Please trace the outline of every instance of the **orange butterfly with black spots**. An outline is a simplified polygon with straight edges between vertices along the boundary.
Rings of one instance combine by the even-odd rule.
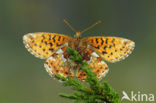
[[[82,33],[100,23],[100,21],[92,25],[88,28],[82,31],[76,31],[65,19],[64,21],[72,30],[76,32],[76,37],[70,37],[66,35],[54,33],[47,33],[43,32],[33,33],[29,33],[23,36],[23,41],[27,50],[35,56],[41,59],[47,59],[44,65],[46,69],[50,76],[55,77],[56,74],[59,74],[65,77],[69,76],[79,78],[80,80],[84,80],[87,76],[81,69],[79,65],[75,63],[70,59],[66,49],[69,47],[79,52],[83,59],[83,61],[86,61],[93,72],[96,73],[98,79],[102,79],[108,72],[109,69],[107,65],[104,60],[105,60],[112,63],[120,61],[126,58],[133,50],[136,44],[132,41],[124,38],[116,37],[108,37],[100,36],[81,38],[80,36]]]

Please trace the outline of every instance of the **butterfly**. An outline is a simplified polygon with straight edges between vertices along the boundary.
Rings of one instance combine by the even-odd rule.
[[[82,56],[82,60],[88,63],[91,70],[93,72],[96,74],[97,78],[101,80],[104,76],[108,73],[109,69],[105,61],[111,62],[112,63],[120,61],[124,59],[131,54],[136,44],[132,41],[124,38],[118,37],[110,37],[100,36],[81,38],[80,36],[81,34],[91,28],[100,23],[100,21],[97,22],[86,29],[82,31],[76,31],[65,19],[64,21],[72,30],[76,32],[76,33],[75,37],[71,37],[66,35],[55,33],[38,32],[36,33],[29,33],[23,36],[23,41],[28,51],[35,56],[41,59],[46,59],[44,65],[47,71],[51,77],[55,77],[56,74],[59,74],[65,77],[75,77],[81,80],[85,80],[86,77],[87,79],[87,75],[81,69],[79,64],[77,64],[69,58],[70,55],[68,54],[67,49],[69,47],[77,51]]]

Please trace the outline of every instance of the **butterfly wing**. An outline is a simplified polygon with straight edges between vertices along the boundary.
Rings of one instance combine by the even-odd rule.
[[[90,68],[91,68],[91,71],[95,73],[98,79],[100,80],[107,74],[109,70],[107,65],[102,59],[95,51],[90,48],[89,47],[87,53],[85,50],[85,53],[82,58],[84,58],[82,59],[88,63]],[[82,70],[78,65],[78,67],[76,77],[80,79],[80,80],[84,80],[87,76]]]
[[[47,59],[44,65],[47,71],[51,77],[55,77],[56,74],[59,74],[64,77],[68,77],[68,76],[72,77],[74,76],[73,67],[73,66],[69,64],[71,64],[69,60],[68,55],[66,51],[66,47],[61,47],[63,48],[58,49],[54,54]]]
[[[47,58],[51,55],[59,48],[65,43],[66,43],[70,41],[72,37],[70,37],[65,35],[54,33],[49,33],[40,32],[36,33],[30,33],[23,36],[23,41],[25,45],[25,46],[28,50],[31,53],[37,57],[41,59],[43,59]]]
[[[115,62],[125,59],[133,50],[135,46],[135,43],[132,41],[124,38],[116,37],[89,37],[84,39],[87,43],[89,45],[104,59],[110,62]]]

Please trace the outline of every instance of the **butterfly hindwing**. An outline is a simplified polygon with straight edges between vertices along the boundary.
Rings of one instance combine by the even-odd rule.
[[[37,57],[43,59],[47,58],[51,55],[60,47],[65,43],[69,42],[71,39],[71,37],[65,35],[54,33],[49,33],[40,32],[36,33],[30,33],[23,36],[23,41],[25,45],[25,46],[28,50],[31,53]]]
[[[135,46],[135,43],[133,41],[126,39],[118,37],[89,37],[84,39],[87,43],[89,45],[105,60],[106,60],[110,62],[115,62],[125,59],[133,50]]]
[[[88,63],[90,68],[91,68],[91,71],[95,73],[98,79],[100,80],[108,73],[109,69],[107,65],[102,59],[95,51],[90,48],[88,48],[87,51],[83,57],[84,61]],[[78,79],[84,80],[87,76],[82,70],[79,66],[77,69],[77,75],[76,73]]]
[[[92,68],[92,72],[94,72],[99,80],[100,80],[108,73],[109,69],[107,65],[102,59],[102,58],[97,55],[96,52],[93,52],[91,62],[89,63],[89,67]]]
[[[70,64],[67,57],[64,55],[66,55],[64,50],[62,48],[65,48],[63,47],[59,49],[55,52],[57,53],[55,53],[47,59],[44,65],[47,71],[51,77],[55,77],[56,74],[59,74],[64,77],[68,77],[68,76],[72,77],[74,76],[73,69],[73,68]]]

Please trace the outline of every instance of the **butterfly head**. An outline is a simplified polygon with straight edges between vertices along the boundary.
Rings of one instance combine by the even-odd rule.
[[[76,35],[75,36],[76,38],[80,38],[81,32],[79,29],[77,32],[76,30]]]
[[[92,25],[81,31],[79,30],[74,29],[67,20],[64,20],[64,21],[69,27],[69,29],[70,27],[72,31],[76,32],[76,38],[79,39],[81,34],[85,32],[86,31],[87,31],[92,28],[96,25],[101,23],[101,21],[98,21]]]

